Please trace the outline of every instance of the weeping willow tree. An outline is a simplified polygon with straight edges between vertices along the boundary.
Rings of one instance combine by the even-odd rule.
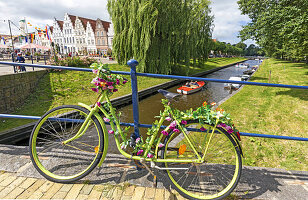
[[[124,64],[128,60],[132,58],[137,59],[140,63],[138,71],[144,72],[168,74],[171,73],[171,66],[184,63],[188,67],[192,58],[195,64],[198,61],[203,61],[207,59],[208,55],[208,45],[211,38],[213,17],[210,15],[209,0],[108,0],[108,10],[111,16],[114,28],[113,49],[113,54],[119,63]]]

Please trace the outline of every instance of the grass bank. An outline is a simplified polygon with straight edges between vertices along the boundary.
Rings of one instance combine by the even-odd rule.
[[[93,87],[90,83],[95,74],[91,73],[72,71],[54,71],[49,73],[42,79],[40,81],[35,92],[31,95],[28,98],[24,103],[14,114],[21,115],[40,116],[49,110],[60,105],[71,104],[76,104],[80,102],[88,104],[94,104],[97,98],[97,94],[93,92],[90,88]],[[193,74],[199,72],[209,70],[218,67],[244,60],[244,58],[212,58],[200,66],[192,67],[189,74]],[[0,131],[2,131],[23,125],[34,121],[36,120],[12,119],[1,119]],[[169,81],[169,79],[161,79],[145,77],[138,77],[138,89],[140,90]],[[111,98],[115,98],[121,96],[131,93],[131,86],[129,81],[126,85],[119,89],[119,91],[113,94]],[[111,70],[124,71],[129,71],[130,69],[126,64],[126,66],[114,64],[109,65]]]
[[[308,94],[307,90],[280,88],[264,87],[247,85],[238,93],[221,105],[221,107],[230,113],[240,131],[245,132],[265,134],[303,137],[307,137],[308,129]],[[298,170],[308,170],[308,143],[300,141],[292,141],[262,138],[242,137],[242,143],[244,151],[245,160],[245,164],[251,166],[257,166],[289,169]],[[271,70],[271,83],[297,85],[308,85],[308,64],[296,63],[273,59],[268,59],[263,62],[261,66],[251,79],[251,81],[269,83],[269,73]]]

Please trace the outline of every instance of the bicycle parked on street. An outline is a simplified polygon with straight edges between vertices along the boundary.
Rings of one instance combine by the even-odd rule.
[[[37,171],[48,180],[61,183],[70,183],[78,180],[86,176],[97,166],[101,166],[107,154],[109,135],[113,135],[119,152],[127,158],[135,161],[145,168],[156,178],[151,169],[165,170],[175,189],[186,198],[195,199],[221,199],[226,197],[234,190],[240,179],[242,167],[242,152],[239,135],[228,114],[220,108],[214,109],[214,104],[210,105],[206,103],[194,110],[181,111],[171,107],[171,100],[175,95],[164,90],[158,91],[168,98],[162,100],[164,108],[159,117],[148,130],[146,139],[137,133],[129,134],[129,128],[120,128],[120,115],[112,105],[109,98],[111,94],[117,91],[119,87],[128,81],[120,75],[112,74],[106,66],[101,64],[92,64],[93,72],[97,75],[92,82],[96,87],[91,89],[99,94],[99,98],[92,107],[81,103],[77,105],[65,105],[54,108],[45,113],[37,123],[32,132],[29,144],[31,159]],[[138,65],[137,61],[129,60],[129,65]],[[164,129],[160,127],[168,122]],[[106,124],[111,124],[108,131]]]

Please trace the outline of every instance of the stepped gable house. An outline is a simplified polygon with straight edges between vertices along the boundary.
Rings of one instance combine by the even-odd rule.
[[[110,46],[108,37],[111,35],[108,31],[111,23],[99,19],[95,20],[82,17],[78,16],[71,15],[66,13],[64,16],[64,20],[62,21],[54,19],[53,27],[53,36],[55,44],[59,47],[61,53],[65,54],[69,53],[90,54],[107,54],[107,51]]]

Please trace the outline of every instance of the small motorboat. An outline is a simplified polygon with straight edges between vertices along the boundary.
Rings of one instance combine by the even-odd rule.
[[[254,71],[252,70],[247,70],[242,73],[245,74],[249,75],[253,74]]]
[[[224,86],[225,89],[234,89],[236,90],[240,88],[241,84],[229,83],[225,83]],[[242,78],[240,77],[230,77],[229,80],[236,81],[242,81]]]
[[[199,81],[191,84],[185,85],[184,85],[177,89],[177,91],[178,93],[187,95],[193,93],[194,93],[201,90],[203,86],[204,87],[205,86],[205,82],[203,81]],[[198,84],[195,84],[196,83]]]
[[[246,81],[251,77],[248,75],[241,75],[241,76],[242,81]]]
[[[243,68],[244,69],[249,68],[249,64],[245,63],[243,64],[242,62],[241,64],[237,64],[236,67],[239,68]]]

